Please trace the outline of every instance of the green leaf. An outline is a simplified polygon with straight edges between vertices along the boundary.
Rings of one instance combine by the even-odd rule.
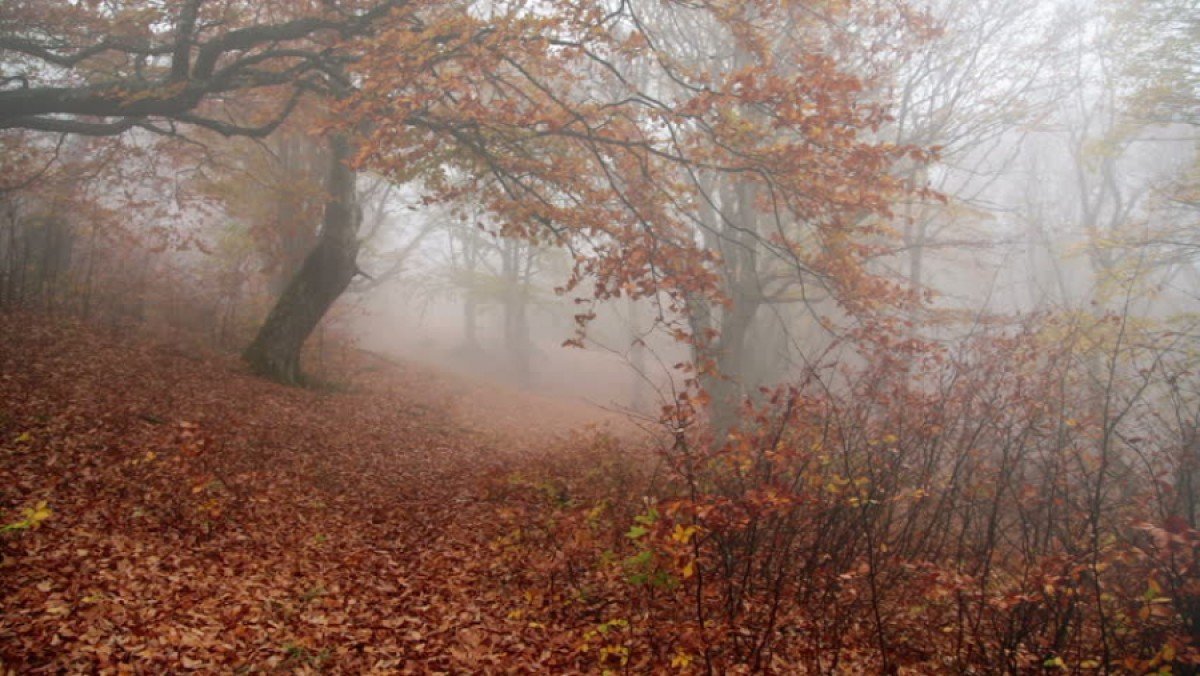
[[[651,565],[653,561],[653,553],[648,550],[644,550],[633,556],[626,558],[623,563],[627,569],[638,569],[645,568]]]
[[[652,508],[645,514],[636,516],[634,517],[635,522],[645,525],[653,525],[659,519],[659,515],[656,509]]]

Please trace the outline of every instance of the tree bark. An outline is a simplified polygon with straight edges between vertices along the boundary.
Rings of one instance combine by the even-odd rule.
[[[701,342],[702,354],[715,362],[717,373],[703,375],[699,381],[709,395],[708,413],[715,446],[721,446],[726,442],[728,434],[739,422],[741,405],[747,393],[750,351],[756,348],[748,342],[748,335],[761,302],[761,295],[758,283],[757,243],[753,234],[759,231],[757,207],[757,187],[744,181],[722,183],[718,188],[724,216],[718,224],[721,234],[718,246],[722,256],[724,291],[730,296],[731,307],[722,308],[718,316],[713,315],[711,306],[705,310],[705,324],[718,330],[716,343]],[[728,227],[729,222],[736,223],[736,227]]]
[[[325,208],[321,232],[316,245],[287,285],[253,341],[243,355],[256,373],[286,384],[299,385],[305,382],[300,365],[300,349],[327,311],[348,286],[358,270],[356,260],[359,247],[357,236],[361,215],[356,196],[356,172],[347,165],[353,153],[347,136],[337,134],[330,138],[328,198]]]
[[[628,323],[630,344],[629,359],[633,374],[631,382],[630,407],[633,411],[640,412],[647,410],[646,399],[646,345],[644,341],[644,332],[637,302],[632,299],[627,299],[627,306],[629,317]]]
[[[738,425],[741,405],[747,394],[747,362],[750,358],[749,351],[754,347],[747,342],[749,332],[759,305],[749,299],[738,299],[735,294],[734,307],[722,314],[719,323],[719,337],[715,345],[708,346],[708,356],[715,361],[717,373],[701,375],[700,384],[709,394],[708,413],[716,447],[724,444],[730,431]]]
[[[474,231],[468,230],[463,238],[463,262],[469,281],[465,288],[463,311],[464,350],[472,354],[477,354],[483,351],[479,339],[478,315],[479,307],[477,284],[478,243]]]
[[[502,271],[506,284],[504,295],[504,336],[513,371],[522,387],[529,385],[531,380],[530,350],[531,346],[527,312],[528,298],[528,267],[522,272],[522,262],[529,264],[532,251],[523,256],[524,250],[521,244],[513,240],[506,240],[502,256]]]

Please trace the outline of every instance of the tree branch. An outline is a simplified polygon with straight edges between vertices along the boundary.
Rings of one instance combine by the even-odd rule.
[[[273,24],[247,26],[227,31],[203,43],[197,39],[208,29],[198,28],[199,14],[205,0],[184,0],[178,14],[172,42],[160,45],[109,38],[69,54],[47,42],[12,36],[0,36],[0,54],[11,51],[60,68],[71,69],[88,59],[112,50],[139,58],[170,55],[169,68],[148,80],[140,74],[104,83],[73,86],[31,85],[29,74],[0,78],[0,87],[19,81],[21,88],[0,89],[0,129],[26,128],[31,130],[90,135],[117,135],[156,118],[201,126],[223,134],[260,137],[273,131],[283,120],[277,117],[264,126],[248,127],[206,118],[193,113],[204,101],[222,93],[286,85],[296,88],[281,114],[289,115],[304,91],[318,91],[317,81],[300,82],[315,72],[328,81],[330,91],[346,90],[351,85],[339,69],[340,60],[331,47],[313,39],[321,33],[333,32],[343,39],[368,33],[377,21],[411,0],[380,0],[364,12],[305,16]],[[117,118],[97,121],[77,118]]]

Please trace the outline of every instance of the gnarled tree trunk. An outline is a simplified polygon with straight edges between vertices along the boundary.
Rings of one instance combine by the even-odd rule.
[[[356,172],[347,166],[352,154],[349,138],[339,134],[330,138],[330,173],[327,187],[330,195],[325,207],[322,228],[315,246],[284,290],[251,344],[242,355],[257,373],[287,384],[302,384],[304,379],[300,367],[300,354],[303,344],[338,297],[345,291],[358,269],[356,261],[359,245],[357,237],[361,214],[356,197]]]

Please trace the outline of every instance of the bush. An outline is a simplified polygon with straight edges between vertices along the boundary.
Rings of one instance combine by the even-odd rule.
[[[720,443],[680,431],[659,449],[659,468],[643,466],[644,485],[613,472],[629,464],[611,440],[581,450],[588,463],[575,465],[569,502],[548,500],[513,522],[541,518],[536,537],[527,533],[512,555],[527,562],[532,552],[552,552],[530,580],[560,591],[541,608],[592,619],[579,638],[581,666],[723,670],[809,669],[825,674],[848,666],[881,672],[1100,671],[1186,671],[1200,664],[1196,641],[1200,604],[1194,495],[1187,495],[1197,447],[1177,421],[1196,419],[1197,403],[1182,396],[1187,372],[1170,344],[1126,330],[1123,318],[1045,318],[982,332],[955,348],[920,339],[863,339],[862,368],[843,369],[837,384],[814,375],[794,387],[765,392],[760,405],[745,408],[742,427]],[[603,655],[594,651],[597,630],[623,623]],[[683,399],[672,413],[677,422],[694,414]],[[561,466],[547,476],[573,476]]]

